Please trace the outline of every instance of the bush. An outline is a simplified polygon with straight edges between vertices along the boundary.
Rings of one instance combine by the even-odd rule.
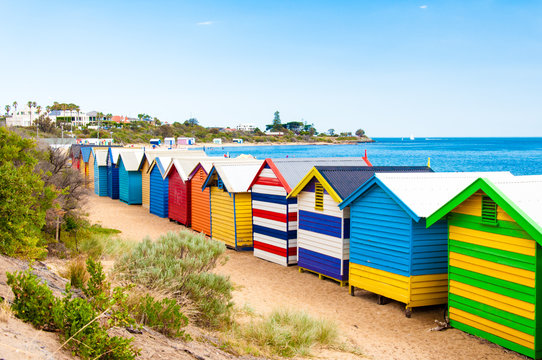
[[[110,291],[110,284],[106,282],[101,265],[91,259],[87,259],[87,270],[90,274],[90,278],[83,290],[88,299],[73,297],[70,282],[66,286],[66,295],[61,299],[56,299],[52,294],[51,290],[34,275],[31,267],[25,271],[13,274],[7,273],[8,283],[11,287],[15,297],[12,307],[16,316],[27,322],[31,322],[36,328],[57,331],[65,341],[65,345],[84,359],[133,359],[140,353],[130,345],[132,340],[119,337],[110,337],[107,333],[107,326],[132,325],[136,323],[128,314],[126,306],[126,295],[123,288],[116,288]],[[106,315],[108,319],[104,326],[99,320]]]
[[[264,349],[269,353],[285,357],[302,356],[306,356],[310,355],[310,348],[316,344],[325,345],[331,345],[337,342],[338,337],[338,333],[336,325],[325,320],[321,320],[315,319],[303,312],[292,311],[288,310],[275,310],[267,317],[258,321],[253,321],[247,324],[238,326],[237,335],[243,342],[247,343],[254,344]]]
[[[12,309],[17,317],[26,322],[30,322],[35,327],[39,329],[51,330],[55,329],[52,312],[57,300],[56,300],[48,286],[38,279],[32,272],[32,268],[30,267],[26,271],[13,274],[8,272],[7,274],[7,283],[11,288],[15,296],[12,305]]]
[[[176,300],[168,298],[164,298],[160,301],[155,299],[152,295],[147,294],[138,299],[138,303],[133,314],[140,324],[144,324],[165,335],[172,337],[182,337],[189,340],[189,336],[182,329],[188,324],[188,318],[183,314],[179,305]]]
[[[69,262],[65,272],[61,273],[62,276],[70,280],[71,285],[77,288],[82,289],[84,285],[87,281],[89,279],[89,275],[87,271],[85,261],[83,257],[78,257]]]
[[[154,242],[147,238],[136,246],[133,251],[120,259],[115,265],[115,270],[120,278],[146,287],[150,289],[174,293],[177,298],[181,300],[187,298],[193,301],[197,310],[196,319],[201,325],[216,326],[230,321],[231,299],[232,286],[228,278],[210,272],[216,265],[218,260],[225,251],[225,246],[221,243],[207,239],[202,235],[185,231],[177,233],[168,233]]]

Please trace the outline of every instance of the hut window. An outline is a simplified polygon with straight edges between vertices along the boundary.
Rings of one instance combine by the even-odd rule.
[[[223,183],[223,182],[219,177],[217,180],[217,186],[219,189],[223,189],[224,188]]]
[[[483,196],[482,199],[482,223],[485,224],[492,225],[496,225],[497,223],[497,206],[495,202],[489,197],[487,196]]]
[[[315,209],[318,210],[322,210],[324,209],[323,198],[323,188],[322,184],[318,183],[315,183]]]

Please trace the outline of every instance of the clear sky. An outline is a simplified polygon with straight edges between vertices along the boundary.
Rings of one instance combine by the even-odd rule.
[[[135,116],[143,111],[170,123],[196,117],[203,126],[234,126],[240,123],[253,123],[261,127],[272,120],[274,111],[280,110],[282,122],[303,120],[314,124],[318,130],[354,131],[361,127],[371,136],[542,136],[542,1],[317,1],[113,1],[0,1],[0,105],[33,100],[44,106],[55,101],[76,103],[85,111],[96,110],[117,115]]]

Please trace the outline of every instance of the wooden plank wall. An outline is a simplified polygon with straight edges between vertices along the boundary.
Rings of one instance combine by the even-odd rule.
[[[202,232],[207,235],[211,236],[210,194],[209,187],[202,191],[202,187],[207,175],[201,166],[190,180],[191,194],[191,212],[192,216],[191,220],[191,224],[193,231]]]

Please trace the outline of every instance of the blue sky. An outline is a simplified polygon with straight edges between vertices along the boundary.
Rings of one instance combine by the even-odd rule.
[[[279,110],[283,122],[303,120],[314,124],[318,130],[354,131],[360,127],[372,136],[542,136],[542,2],[535,1],[154,1],[0,1],[1,78],[0,105],[33,100],[44,106],[54,101],[78,103],[85,111],[95,110],[133,117],[143,111],[170,123],[196,117],[203,126],[221,126],[251,123],[261,126],[272,121],[274,111]]]

